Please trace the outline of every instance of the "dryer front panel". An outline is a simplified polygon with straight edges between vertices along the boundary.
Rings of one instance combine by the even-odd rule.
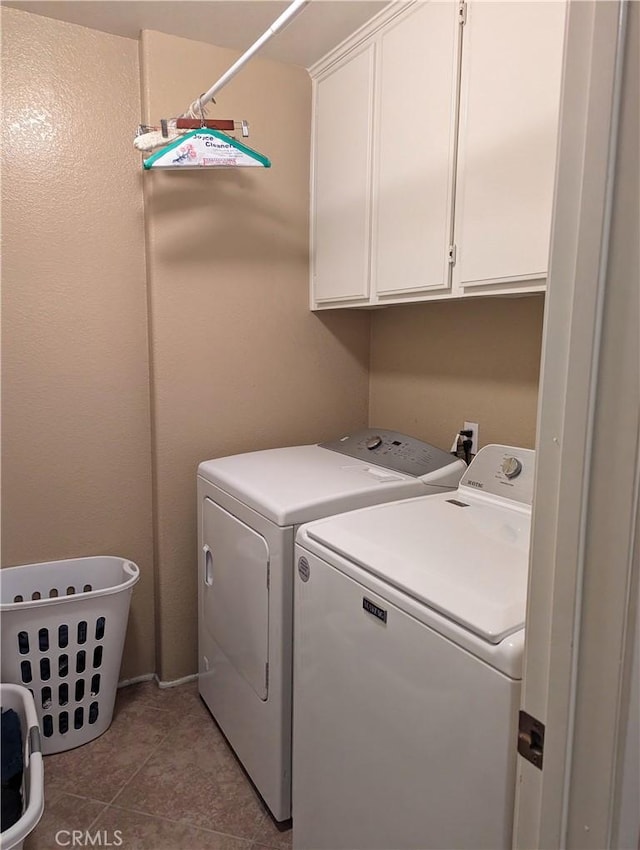
[[[261,700],[266,700],[268,695],[269,565],[269,547],[264,537],[207,497],[202,501],[202,551],[200,555],[203,609],[205,628],[232,665],[252,688]]]

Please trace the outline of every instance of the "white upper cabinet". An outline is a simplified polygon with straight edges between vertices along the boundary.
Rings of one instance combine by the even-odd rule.
[[[464,37],[458,179],[456,203],[455,240],[458,253],[454,273],[455,286],[465,289],[492,286],[495,291],[543,288],[547,272],[558,126],[565,7],[563,2],[489,2],[478,0],[469,2]]]
[[[392,4],[312,69],[314,91],[311,308],[371,306],[476,295],[530,292],[544,289],[548,259],[558,125],[565,11],[565,0],[468,0],[411,0]]]
[[[420,3],[409,14],[392,22],[379,36],[374,132],[373,233],[371,281],[373,293],[380,301],[448,289],[450,285],[449,245],[451,230],[452,196],[455,138],[458,22],[455,2]]]
[[[371,180],[371,150],[373,103],[374,44],[353,53],[316,83],[314,94],[314,138],[312,206],[312,290],[315,304],[343,302],[346,307],[369,299]]]

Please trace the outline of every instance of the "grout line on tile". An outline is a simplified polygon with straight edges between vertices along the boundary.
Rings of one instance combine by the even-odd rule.
[[[269,813],[264,813],[264,816],[256,828],[256,830],[251,840],[256,844],[263,847],[267,847],[271,850],[292,850],[291,845],[279,844],[272,844],[267,840],[260,840],[259,834],[265,822],[273,821]],[[291,830],[289,829],[284,831],[284,833]]]
[[[178,711],[175,706],[172,708],[166,708],[161,705],[156,704],[153,700],[146,701],[143,695],[137,697],[131,694],[131,702],[144,707],[166,713],[173,714],[177,716],[201,716],[201,710],[203,706],[206,711],[206,705],[198,693],[196,697],[200,704],[185,710],[183,706]]]
[[[138,808],[126,807],[113,802],[109,804],[109,808],[158,819],[169,823],[187,826],[205,832],[232,838],[246,842],[249,845],[255,843],[253,838],[248,838],[232,833],[222,831],[199,825],[193,824],[189,819],[183,818],[173,819],[156,813],[152,813]],[[272,848],[272,850],[278,850],[278,848]],[[262,845],[267,847],[270,845]]]
[[[148,703],[141,700],[132,700],[128,705],[124,707],[125,710],[132,705],[135,705],[144,709],[145,711],[158,712],[161,714],[170,714],[175,713],[171,711],[171,710],[159,707],[150,702]],[[122,707],[119,709],[120,713],[123,709]],[[114,712],[114,718],[116,716]]]
[[[80,795],[75,793],[66,791],[62,791],[61,794],[62,795],[74,798],[79,800],[83,800],[105,806],[109,805],[109,803],[102,800],[97,799],[97,798]]]
[[[256,845],[262,847],[270,848],[270,850],[284,850],[283,845],[272,844],[267,840],[262,840],[255,838],[251,841]]]
[[[99,813],[94,818],[91,822],[86,829],[85,834],[88,833],[98,820],[104,813],[109,807],[108,804],[103,804],[103,806]]]
[[[168,731],[152,748],[151,746],[148,756],[140,764],[135,772],[129,776],[122,786],[108,802],[107,805],[112,805],[118,797],[126,788],[129,783],[133,780],[152,757],[158,749],[166,740],[170,735],[172,731]]]

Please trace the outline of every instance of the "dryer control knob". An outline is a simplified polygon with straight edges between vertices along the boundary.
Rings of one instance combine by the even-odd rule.
[[[382,444],[382,438],[378,434],[367,439],[365,443],[366,448],[370,450],[376,449],[378,447]]]
[[[512,479],[518,477],[522,470],[522,462],[514,457],[507,457],[502,463],[501,468],[503,473],[507,479]]]

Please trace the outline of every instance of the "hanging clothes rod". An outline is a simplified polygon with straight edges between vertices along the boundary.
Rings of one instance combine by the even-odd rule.
[[[188,110],[184,115],[192,117],[202,117],[202,108],[208,103],[213,100],[217,92],[232,79],[254,54],[260,50],[266,42],[279,32],[308,4],[311,0],[294,0],[274,22],[211,87],[208,91],[204,93],[192,103]]]
[[[134,139],[134,146],[143,153],[174,142],[184,135],[184,131],[204,128],[215,131],[241,128],[243,137],[249,137],[248,123],[244,120],[238,124],[232,120],[214,119],[206,119],[204,106],[213,100],[216,93],[225,86],[263,45],[286,26],[312,0],[293,0],[285,10],[274,22],[241,56],[219,79],[209,90],[198,97],[182,115],[171,119],[161,119],[161,129],[140,125]],[[261,161],[267,162],[266,158],[258,155]]]

